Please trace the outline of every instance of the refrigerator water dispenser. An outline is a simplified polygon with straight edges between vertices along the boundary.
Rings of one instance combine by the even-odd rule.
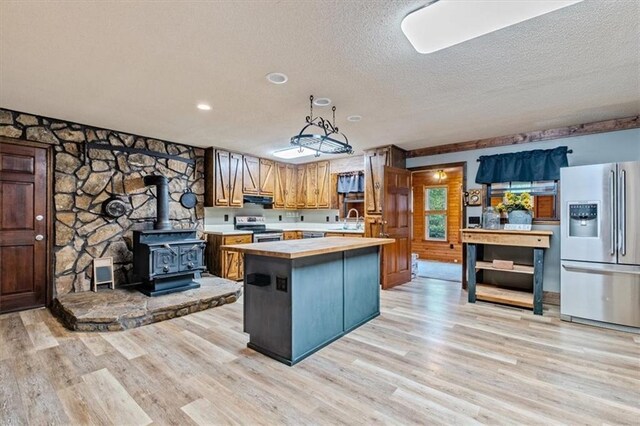
[[[597,203],[569,203],[569,237],[594,238],[598,238],[598,207]]]

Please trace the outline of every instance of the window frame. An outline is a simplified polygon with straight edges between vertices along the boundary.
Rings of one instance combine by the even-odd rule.
[[[423,235],[424,241],[441,242],[448,242],[448,221],[449,211],[448,207],[449,195],[449,189],[447,185],[423,185],[423,189],[424,203],[423,207],[424,215],[424,233]],[[444,189],[445,193],[445,198],[444,202],[445,208],[444,210],[433,210],[429,208],[429,200],[428,191],[434,189]],[[444,238],[436,238],[429,236],[429,216],[444,216]]]
[[[533,223],[552,223],[560,221],[560,180],[553,180],[553,189],[549,191],[539,192],[532,191],[529,193],[533,196],[553,196],[554,198],[553,209],[554,217],[546,217],[542,218],[536,217],[533,218]],[[483,201],[483,208],[491,206],[492,192],[491,184],[484,184],[484,190],[485,198]],[[552,182],[550,181],[531,181],[532,187],[535,182]],[[510,186],[515,182],[507,182]]]

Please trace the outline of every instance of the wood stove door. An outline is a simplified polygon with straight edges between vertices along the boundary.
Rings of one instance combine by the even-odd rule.
[[[182,271],[199,270],[203,265],[203,246],[200,244],[196,244],[194,245],[186,245],[180,247],[180,270]]]
[[[157,248],[151,249],[152,263],[152,271],[153,275],[159,275],[179,272],[179,258],[177,249]]]

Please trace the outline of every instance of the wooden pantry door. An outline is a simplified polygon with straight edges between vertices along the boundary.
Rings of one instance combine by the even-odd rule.
[[[383,202],[383,213],[382,218],[383,236],[395,239],[394,243],[383,246],[382,265],[382,288],[386,289],[409,282],[411,278],[411,233],[410,208],[411,174],[409,170],[384,166]]]
[[[47,273],[48,221],[47,202],[49,198],[47,180],[47,149],[39,147],[7,143],[0,140],[0,313],[43,306],[47,301]]]

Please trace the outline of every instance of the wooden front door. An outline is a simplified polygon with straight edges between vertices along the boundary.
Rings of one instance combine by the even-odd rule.
[[[409,282],[411,278],[411,246],[410,207],[411,172],[405,169],[401,169],[385,166],[384,173],[383,215],[382,220],[384,237],[396,239],[395,243],[383,246],[382,265],[382,288],[386,289]]]
[[[47,184],[47,151],[43,148],[11,144],[0,141],[0,313],[42,306],[47,302],[47,257],[48,235],[47,201],[48,197]]]

